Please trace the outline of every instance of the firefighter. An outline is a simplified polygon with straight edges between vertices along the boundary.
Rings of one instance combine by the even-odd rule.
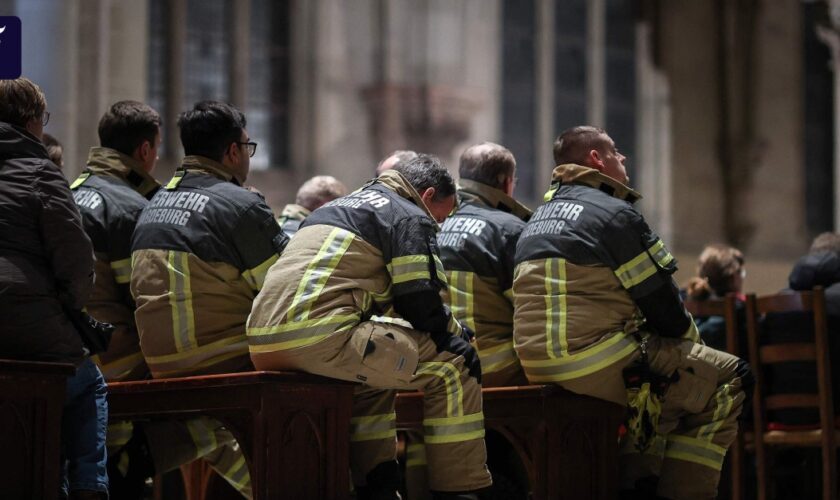
[[[278,258],[288,240],[262,196],[242,187],[249,172],[249,159],[255,152],[257,144],[249,140],[244,115],[230,104],[203,100],[181,115],[178,121],[185,158],[170,182],[154,196],[139,218],[132,242],[131,292],[137,304],[136,317],[141,349],[153,376],[159,378],[252,370],[245,333],[245,324],[254,298],[262,286],[268,269]],[[230,434],[217,421],[199,419],[183,425],[174,423],[168,431],[156,427],[147,429],[146,436],[156,465],[167,459],[171,467],[197,456],[202,456],[246,497],[251,493],[247,467]],[[178,450],[173,441],[186,441],[191,437],[190,445]],[[155,456],[155,450],[166,450],[166,456]]]
[[[295,203],[286,205],[278,221],[286,235],[291,238],[297,231],[305,218],[313,211],[328,202],[347,194],[347,189],[345,185],[332,176],[320,175],[311,178],[302,184],[297,192]]]
[[[476,353],[465,338],[469,333],[454,319],[438,293],[446,284],[436,244],[437,221],[443,221],[454,206],[455,184],[437,157],[421,155],[387,172],[348,196],[331,201],[311,214],[267,276],[265,285],[256,300],[247,326],[251,355],[257,369],[292,369],[362,383],[356,393],[351,424],[351,473],[360,498],[397,498],[399,476],[396,462],[394,389],[424,389],[424,421],[431,489],[438,498],[475,498],[471,493],[492,483],[486,465],[480,385],[480,367]]]
[[[459,205],[455,213],[445,221],[438,236],[441,257],[449,284],[449,295],[452,311],[457,319],[475,332],[479,355],[481,360],[484,387],[527,384],[513,346],[513,309],[512,296],[513,262],[516,243],[532,211],[512,198],[514,186],[516,163],[513,154],[507,149],[497,144],[485,142],[466,149],[460,157],[459,174]]]
[[[514,279],[514,337],[516,349],[527,377],[534,383],[555,383],[572,391],[631,406],[628,430],[622,449],[622,488],[630,495],[656,495],[667,498],[715,498],[723,457],[737,433],[736,419],[742,408],[751,374],[745,361],[699,344],[697,328],[682,303],[672,276],[677,262],[633,205],[640,196],[629,187],[623,156],[604,130],[592,127],[576,127],[563,132],[554,144],[555,167],[551,189],[524,229],[517,246]]]

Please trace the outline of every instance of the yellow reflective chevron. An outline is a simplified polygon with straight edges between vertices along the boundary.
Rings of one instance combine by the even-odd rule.
[[[419,363],[415,373],[417,375],[431,375],[441,378],[444,382],[446,390],[447,400],[447,417],[456,417],[463,414],[463,389],[458,368],[454,364],[447,362],[435,362],[431,361]]]
[[[264,283],[268,270],[278,259],[280,255],[274,254],[256,267],[246,270],[242,275],[244,280],[256,291],[260,291]]]
[[[719,386],[716,391],[713,399],[714,403],[714,410],[712,419],[710,423],[703,426],[699,429],[697,436],[699,439],[712,440],[717,432],[730,414],[734,405],[734,392],[731,384],[727,383]]]
[[[186,170],[180,169],[175,172],[175,173],[172,179],[166,184],[165,189],[170,190],[175,189],[179,185],[183,178],[186,174]]]
[[[485,434],[484,427],[484,417],[482,412],[458,417],[429,418],[423,420],[424,434],[424,440],[426,444],[432,445],[466,441],[483,438]]]
[[[544,194],[543,201],[547,203],[548,202],[552,199],[554,195],[559,188],[560,187],[559,183],[552,183],[549,190]]]
[[[204,418],[186,420],[186,426],[196,448],[196,456],[199,457],[203,456],[218,448],[218,444],[215,433],[215,426],[210,419]]]
[[[391,439],[396,439],[396,414],[393,412],[390,413],[356,417],[351,418],[350,441],[352,442]]]
[[[195,335],[194,315],[193,311],[188,254],[183,252],[168,251],[167,265],[169,276],[169,301],[172,312],[173,330],[175,337],[175,345],[178,352],[196,348],[197,345]]]
[[[237,460],[232,463],[230,467],[218,470],[218,471],[236,490],[242,492],[248,485],[250,480],[249,471],[243,454],[239,452]],[[217,468],[222,465],[218,463]]]
[[[409,255],[394,258],[386,267],[391,276],[393,284],[398,284],[420,279],[431,280],[430,267],[431,262],[428,255]],[[443,277],[444,282],[446,277]]]
[[[667,250],[661,239],[658,239],[656,243],[649,248],[618,268],[614,272],[626,290],[643,282],[648,278],[656,273],[657,269],[657,264],[663,268],[672,262],[674,258]]]
[[[696,324],[690,314],[689,315],[691,320],[690,325],[686,331],[682,336],[682,338],[689,340],[696,343],[700,341],[700,335],[698,330]]]
[[[554,258],[547,258],[545,262],[545,288],[546,326],[546,350],[549,358],[559,358],[568,354],[568,345],[566,333],[566,259]]]
[[[473,331],[476,331],[474,303],[474,287],[475,273],[464,271],[447,271],[446,276],[449,283],[449,289],[453,316],[463,323]]]
[[[103,375],[108,381],[121,380],[138,366],[144,363],[144,358],[142,352],[137,352],[126,356],[103,364],[97,357],[96,363],[100,366]]]
[[[439,256],[433,254],[434,264],[435,262],[436,278],[444,284],[448,283],[447,282],[447,278],[444,270],[444,266]]]
[[[726,453],[726,448],[715,444],[707,440],[672,434],[667,437],[668,441],[665,453],[665,458],[678,459],[694,463],[711,468],[717,471],[721,470],[723,461]]]
[[[113,272],[116,283],[121,284],[126,284],[130,282],[131,274],[131,259],[129,258],[110,262],[110,266]]]
[[[354,233],[336,227],[330,233],[315,256],[310,262],[298,286],[296,294],[286,315],[287,321],[301,321],[307,319],[312,306],[317,299],[327,281],[355,237]]]
[[[90,172],[84,172],[78,176],[73,182],[70,186],[70,189],[75,189],[83,184],[90,176]]]
[[[521,365],[524,367],[530,381],[535,382],[559,382],[585,376],[591,374],[617,362],[631,354],[637,349],[638,345],[633,339],[623,332],[619,332],[592,346],[561,358],[538,360],[521,359]]]

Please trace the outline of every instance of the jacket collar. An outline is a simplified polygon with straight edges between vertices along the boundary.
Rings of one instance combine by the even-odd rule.
[[[311,212],[307,209],[299,205],[295,204],[287,204],[284,208],[281,214],[281,217],[284,217],[290,220],[296,220],[303,221]]]
[[[0,160],[15,158],[35,158],[48,159],[49,157],[45,147],[42,142],[24,128],[19,126],[4,122],[0,122]]]
[[[182,160],[181,169],[210,175],[226,181],[231,182],[237,185],[241,185],[237,179],[227,169],[223,164],[203,156],[195,155],[188,155]]]
[[[531,217],[532,211],[502,191],[485,184],[468,179],[459,179],[459,194],[462,200],[468,202],[483,204],[489,207],[510,213],[524,221],[526,221]]]
[[[86,170],[92,174],[114,177],[123,180],[141,195],[146,196],[155,191],[160,185],[151,175],[144,170],[142,164],[137,160],[113,149],[102,147],[92,147],[89,153]]]
[[[391,190],[400,196],[412,202],[416,205],[434,222],[435,218],[428,209],[417,191],[398,171],[392,169],[384,172],[377,178],[372,181],[372,183],[378,183]]]
[[[545,201],[550,200],[556,190],[563,184],[573,184],[586,185],[602,191],[612,196],[626,201],[630,203],[634,203],[642,197],[639,193],[627,186],[609,177],[604,175],[595,169],[575,164],[563,164],[554,168],[552,175],[552,187],[546,195]]]

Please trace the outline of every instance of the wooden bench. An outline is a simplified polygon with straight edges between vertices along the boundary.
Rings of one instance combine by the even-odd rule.
[[[625,408],[609,402],[572,393],[557,386],[531,386],[488,388],[483,389],[483,408],[486,429],[498,432],[506,438],[516,451],[527,472],[533,499],[615,499],[618,493],[618,429],[624,418]],[[397,426],[398,430],[422,430],[423,410],[422,393],[400,393],[396,400]]]
[[[53,499],[58,495],[61,475],[60,462],[60,437],[67,378],[75,374],[75,368],[72,364],[0,360],[0,442],[0,472],[2,498]]]
[[[349,430],[354,384],[301,373],[275,372],[248,372],[244,373],[213,375],[109,384],[109,417],[114,420],[186,419],[201,415],[221,420],[236,437],[247,460],[255,499],[297,498],[318,499],[346,499],[349,495]]]

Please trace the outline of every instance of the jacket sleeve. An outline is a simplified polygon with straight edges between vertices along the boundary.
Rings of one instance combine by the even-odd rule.
[[[254,291],[260,291],[264,283],[269,268],[276,262],[290,239],[282,230],[270,208],[261,199],[249,207],[239,221],[234,232],[234,243],[242,263],[242,275]]]
[[[94,256],[92,244],[84,230],[80,214],[66,180],[55,165],[47,161],[37,172],[39,177],[35,185],[41,206],[40,231],[46,254],[54,273],[59,293],[59,297],[64,305],[71,309],[82,309],[92,288],[94,276]]]
[[[525,224],[521,223],[514,230],[502,233],[502,249],[500,257],[499,255],[500,265],[499,276],[497,276],[498,282],[504,296],[512,303],[513,301],[513,294],[512,290],[513,282],[513,275],[515,264],[515,259],[516,247]]]
[[[390,241],[391,253],[387,268],[391,277],[393,302],[395,311],[413,325],[416,329],[438,335],[448,333],[461,334],[461,326],[453,317],[448,307],[444,305],[439,293],[447,284],[438,250],[435,226],[427,217],[405,217],[391,230]]]
[[[608,261],[615,275],[630,295],[645,317],[647,326],[653,333],[668,337],[684,337],[696,341],[699,337],[696,327],[690,315],[685,308],[672,275],[677,270],[676,261],[665,246],[663,241],[652,231],[639,213],[632,209],[625,209],[612,220],[605,233],[605,242],[609,255]]]

